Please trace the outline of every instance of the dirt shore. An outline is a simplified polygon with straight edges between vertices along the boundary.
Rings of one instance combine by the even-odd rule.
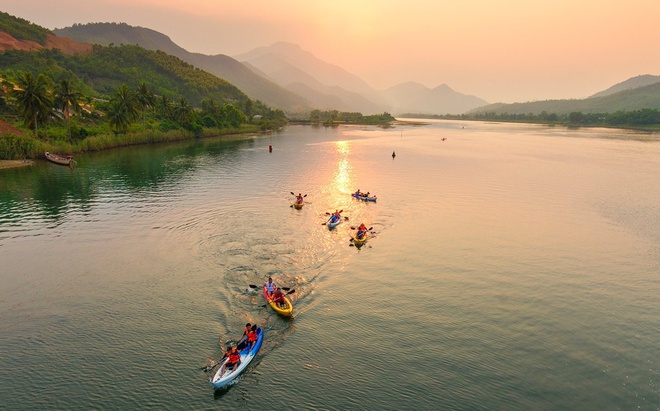
[[[0,169],[13,168],[20,167],[29,166],[33,164],[33,160],[0,160]]]

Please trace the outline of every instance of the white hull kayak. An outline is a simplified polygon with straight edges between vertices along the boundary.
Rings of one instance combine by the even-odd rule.
[[[373,202],[377,201],[377,197],[376,196],[372,196],[366,197],[368,196],[362,196],[354,194],[352,194],[353,197],[364,201],[373,201]]]
[[[223,361],[216,372],[210,380],[211,384],[216,388],[221,388],[229,384],[237,377],[238,377],[249,364],[256,355],[262,345],[263,339],[263,331],[260,327],[257,328],[258,338],[254,345],[249,349],[246,347],[240,350],[240,364],[231,370],[223,370],[223,366],[228,360]]]
[[[333,229],[343,221],[343,218],[340,216],[335,220],[333,222],[332,217],[328,220],[327,225],[329,229]]]

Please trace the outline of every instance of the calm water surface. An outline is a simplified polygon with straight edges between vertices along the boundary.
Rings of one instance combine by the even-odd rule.
[[[0,171],[0,408],[10,410],[57,409],[152,409],[487,410],[658,410],[660,401],[660,137],[618,130],[570,130],[538,126],[437,121],[423,126],[317,128],[293,126],[277,134],[124,149],[79,156],[76,170],[44,163],[28,168]],[[257,358],[231,388],[215,392],[201,368],[208,357],[220,357],[225,343],[238,338],[246,321],[265,328],[265,342]],[[283,319],[267,308],[260,293],[247,293],[248,284],[261,284],[268,276],[293,289],[294,319]],[[360,250],[350,245],[351,228],[363,222],[375,233]],[[331,231],[323,224],[335,208],[350,219]],[[358,188],[378,195],[378,203],[361,203],[349,195]],[[303,210],[291,209],[291,192],[307,194]]]

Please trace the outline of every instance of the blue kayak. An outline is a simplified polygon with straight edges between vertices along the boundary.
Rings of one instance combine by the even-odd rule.
[[[364,196],[353,193],[352,196],[358,199],[365,201],[377,201],[377,197],[375,196]]]
[[[263,330],[259,327],[257,331],[258,336],[257,340],[251,348],[245,347],[240,350],[240,362],[233,370],[223,370],[223,366],[229,360],[227,359],[221,363],[219,369],[210,380],[211,384],[216,388],[221,388],[231,383],[234,379],[240,375],[253,359],[255,357],[261,346],[263,341]]]
[[[339,216],[332,215],[329,220],[328,219],[327,225],[329,229],[333,229],[334,228],[341,223],[343,219],[341,218],[343,217]]]

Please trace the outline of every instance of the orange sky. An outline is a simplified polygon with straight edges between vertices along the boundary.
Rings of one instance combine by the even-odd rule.
[[[190,51],[212,54],[235,55],[280,41],[294,42],[324,61],[335,64],[360,77],[376,88],[383,89],[403,82],[414,81],[433,88],[445,83],[456,91],[477,96],[491,102],[507,102],[586,97],[636,75],[647,74],[660,75],[660,1],[656,0],[525,0],[337,0],[325,2],[310,0],[256,0],[250,1],[214,0],[2,0],[0,10],[52,29],[87,22],[121,22],[153,29],[169,36],[174,42]]]

